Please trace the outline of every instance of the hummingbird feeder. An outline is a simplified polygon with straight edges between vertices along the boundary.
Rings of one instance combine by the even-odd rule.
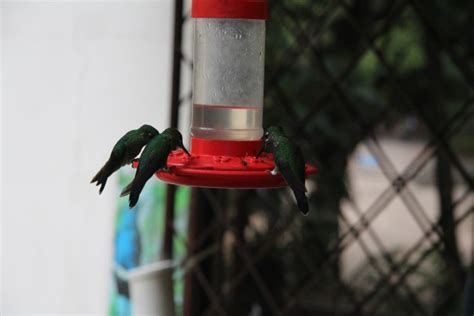
[[[268,188],[283,187],[287,185],[281,174],[273,175],[269,174],[275,165],[272,154],[263,153],[259,158],[255,157],[261,147],[264,85],[265,37],[265,24],[268,14],[268,0],[192,0],[192,16],[194,20],[194,58],[192,123],[191,130],[191,158],[181,150],[176,150],[169,155],[167,164],[170,170],[157,172],[157,177],[168,183],[201,187],[224,188]],[[306,175],[316,173],[316,167],[306,165]]]

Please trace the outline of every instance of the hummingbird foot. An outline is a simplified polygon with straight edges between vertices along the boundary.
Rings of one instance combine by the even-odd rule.
[[[278,167],[274,166],[276,167],[274,169],[270,171],[270,173],[272,176],[276,176],[278,173],[279,172]]]

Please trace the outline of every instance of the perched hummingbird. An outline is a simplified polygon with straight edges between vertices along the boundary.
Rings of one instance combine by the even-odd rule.
[[[257,157],[260,156],[263,151],[268,151],[274,153],[275,167],[271,172],[272,175],[276,175],[279,170],[283,177],[292,190],[295,196],[299,210],[305,215],[308,213],[309,209],[307,199],[305,194],[306,190],[305,183],[305,163],[303,155],[299,147],[288,139],[283,130],[280,126],[271,126],[266,131],[262,139],[264,143]]]
[[[188,156],[191,156],[184,146],[181,133],[175,128],[168,128],[161,134],[151,140],[144,150],[139,160],[139,164],[133,181],[122,191],[121,196],[124,196],[130,193],[129,204],[130,208],[134,207],[137,203],[141,192],[146,182],[158,171],[162,169],[167,169],[167,158],[171,151],[179,147],[183,149]]]
[[[154,137],[160,133],[153,127],[149,125],[143,125],[138,129],[129,131],[122,137],[118,141],[114,146],[108,160],[91,181],[91,183],[96,182],[96,186],[100,185],[99,194],[102,193],[109,176],[123,166],[132,162],[136,156],[140,153],[141,149]]]

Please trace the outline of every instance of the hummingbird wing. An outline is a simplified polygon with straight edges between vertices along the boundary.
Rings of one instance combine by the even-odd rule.
[[[283,177],[290,187],[294,194],[300,211],[304,214],[307,214],[309,210],[307,199],[305,194],[306,190],[304,182],[304,160],[300,151],[299,148],[288,141],[282,140],[281,142],[275,150],[275,162],[279,169]],[[301,164],[303,169],[301,173]]]
[[[166,165],[167,158],[171,150],[171,147],[164,137],[156,136],[145,148],[139,161],[139,165],[137,169],[135,177],[131,183],[122,191],[121,196],[130,195],[129,202],[130,200],[129,206],[132,208],[137,204],[140,194],[146,183],[155,173]]]
[[[304,184],[305,178],[305,169],[305,163],[300,149],[295,145],[287,138],[281,138],[278,144],[274,149],[275,157],[275,161],[283,176],[292,189],[293,188],[306,193],[306,189]]]
[[[277,165],[283,177],[290,187],[293,192],[298,205],[298,209],[304,214],[307,214],[309,210],[307,199],[305,194],[306,190],[305,186],[300,180],[297,174],[294,173],[289,164],[285,162]]]
[[[302,192],[306,192],[306,189],[304,185],[301,181],[298,176],[292,169],[290,165],[287,161],[282,161],[284,162],[277,162],[277,166],[285,180],[292,189],[295,189]]]
[[[305,169],[306,162],[305,161],[301,150],[298,146],[294,145],[293,148],[294,146],[293,153],[294,159],[290,160],[290,165],[292,170],[298,177],[301,183],[303,184],[305,192],[307,192],[305,185],[306,172]]]
[[[146,134],[137,130],[133,130],[124,135],[121,142],[119,141],[116,146],[119,147],[116,149],[122,152],[121,160],[122,166],[131,163],[140,153],[141,149],[151,140],[144,135]]]

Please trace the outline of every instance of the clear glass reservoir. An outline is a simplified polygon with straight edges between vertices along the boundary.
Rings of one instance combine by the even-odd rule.
[[[194,21],[194,64],[192,120],[191,135],[195,137],[220,140],[259,140],[263,134],[262,128],[265,40],[265,20],[234,19],[197,18]]]

